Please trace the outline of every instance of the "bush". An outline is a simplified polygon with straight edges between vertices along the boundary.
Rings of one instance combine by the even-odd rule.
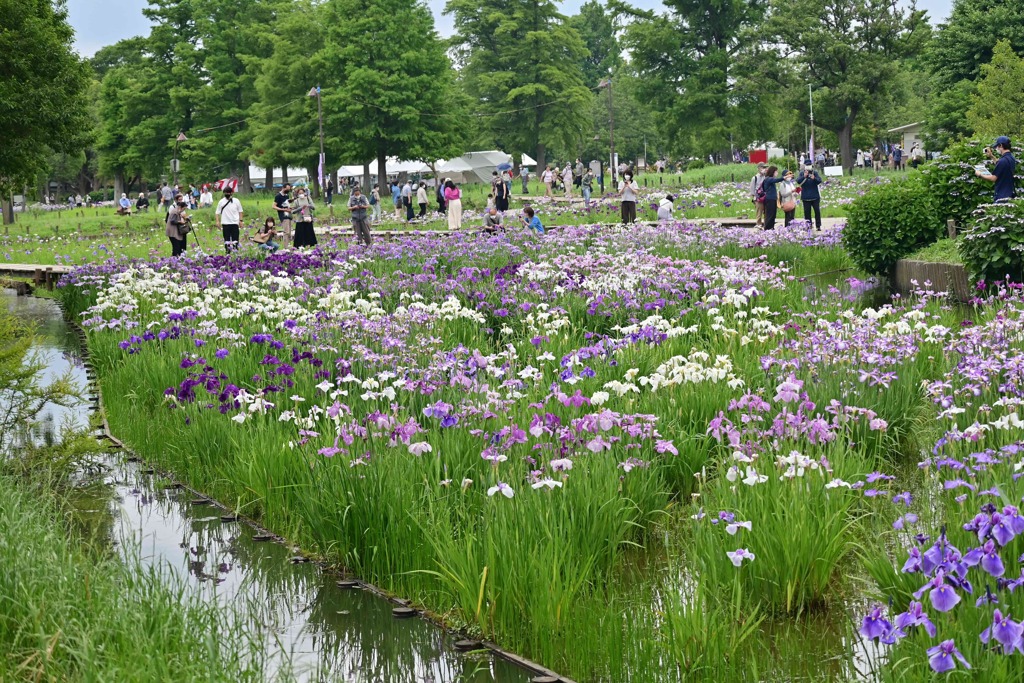
[[[897,261],[917,249],[937,241],[944,232],[942,221],[938,217],[933,198],[921,176],[915,174],[900,180],[874,187],[851,205],[846,226],[843,232],[843,243],[851,258],[858,267],[872,273],[887,274]]]
[[[686,168],[685,170],[689,171],[701,169],[705,168],[709,165],[707,161],[703,159],[697,159],[690,160],[686,164]]]
[[[951,218],[961,225],[966,224],[979,205],[992,199],[993,188],[992,183],[976,177],[973,166],[985,162],[987,158],[983,151],[984,146],[977,142],[952,144],[936,159],[921,167],[921,172],[935,201],[939,220],[944,221]]]
[[[973,279],[991,282],[1006,280],[1024,282],[1024,200],[1020,199],[1011,202],[983,205],[976,210],[968,227],[959,240],[959,250],[965,266]]]

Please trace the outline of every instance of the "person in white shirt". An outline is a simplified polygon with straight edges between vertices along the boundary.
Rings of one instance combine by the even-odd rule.
[[[545,187],[545,197],[552,197],[552,186],[554,178],[554,173],[553,173],[550,165],[547,165],[542,175],[542,181]]]
[[[636,222],[636,204],[639,188],[631,173],[627,172],[622,175],[623,180],[620,182],[618,187],[621,200],[621,215],[623,224],[630,224]]]
[[[660,200],[657,214],[659,221],[665,221],[673,219],[674,204],[673,204],[675,197],[671,194],[669,194]]]
[[[420,210],[417,218],[423,219],[425,216],[428,203],[428,197],[426,189],[426,184],[424,181],[420,181],[418,185],[416,193],[417,195],[417,201]]]
[[[224,198],[220,200],[215,210],[216,224],[222,231],[226,251],[229,255],[239,247],[240,227],[243,217],[242,203],[233,196],[233,189],[229,186],[224,188]]]
[[[200,207],[209,207],[213,206],[213,195],[208,186],[204,186],[200,195]]]

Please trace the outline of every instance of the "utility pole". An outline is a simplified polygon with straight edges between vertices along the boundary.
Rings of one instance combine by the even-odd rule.
[[[617,188],[617,168],[614,141],[614,120],[612,79],[610,77],[607,79],[603,79],[599,84],[599,88],[606,88],[608,92],[609,106],[610,130],[610,150],[612,186]]]
[[[180,131],[176,138],[174,152],[174,157],[172,160],[172,170],[173,184],[176,188],[178,184],[179,161],[178,156],[179,147],[180,143],[188,139],[183,132]]]
[[[324,153],[324,101],[321,97],[321,92],[318,85],[314,88],[309,88],[308,97],[316,97],[316,118],[319,123],[319,131],[321,131],[321,155],[316,170],[319,193],[323,198],[324,194],[324,168],[325,164]]]
[[[808,84],[810,116],[810,132],[809,155],[808,163],[812,166],[815,162],[814,147],[814,126],[813,103],[813,96],[811,84]]]

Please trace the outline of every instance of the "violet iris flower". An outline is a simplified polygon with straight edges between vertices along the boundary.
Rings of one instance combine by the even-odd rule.
[[[880,638],[884,636],[891,631],[892,625],[884,616],[882,606],[876,605],[864,618],[859,632],[864,637],[872,640]]]
[[[929,664],[935,673],[942,673],[954,669],[956,665],[956,661],[959,661],[965,668],[970,669],[970,665],[956,647],[954,642],[951,638],[927,650],[927,654],[929,658]]]
[[[1024,653],[1024,642],[1022,642],[1022,634],[1024,634],[1024,627],[1018,622],[1013,621],[1008,614],[1003,615],[997,607],[994,611],[992,625],[984,630],[980,636],[982,642],[987,643],[993,638],[1003,646],[1003,653],[1009,655],[1016,649]]]
[[[930,637],[935,637],[936,633],[936,628],[934,624],[923,610],[922,604],[917,601],[911,601],[906,612],[902,613],[895,618],[894,623],[895,629],[899,632],[901,637],[904,635],[907,628],[918,626],[923,626]]]

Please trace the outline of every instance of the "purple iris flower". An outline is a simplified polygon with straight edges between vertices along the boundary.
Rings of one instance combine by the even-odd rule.
[[[934,608],[940,612],[946,612],[951,610],[962,600],[953,587],[945,583],[945,571],[939,569],[934,577],[920,589],[914,593],[914,597],[919,600],[925,591],[930,587],[929,598]]]
[[[935,637],[936,633],[936,627],[924,611],[921,603],[917,601],[911,601],[906,612],[897,615],[894,621],[894,626],[897,631],[905,635],[905,630],[910,627],[923,626],[930,637]]]
[[[1005,569],[997,548],[994,542],[990,538],[983,546],[970,550],[963,558],[963,562],[969,566],[975,566],[980,564],[981,568],[994,577],[1000,577],[1005,573]]]
[[[1003,646],[1003,653],[1009,655],[1015,649],[1024,653],[1024,642],[1022,642],[1022,634],[1024,634],[1024,627],[1018,622],[1013,621],[1008,614],[1003,615],[997,607],[994,612],[992,625],[982,632],[980,637],[983,643],[987,643],[993,638]]]
[[[872,640],[880,638],[887,634],[892,629],[892,625],[884,616],[882,606],[876,605],[864,618],[859,632],[864,637]]]
[[[970,665],[956,647],[954,642],[951,638],[927,650],[927,654],[929,658],[929,664],[935,673],[942,673],[954,669],[956,665],[956,661],[959,661],[965,668],[970,669]]]

